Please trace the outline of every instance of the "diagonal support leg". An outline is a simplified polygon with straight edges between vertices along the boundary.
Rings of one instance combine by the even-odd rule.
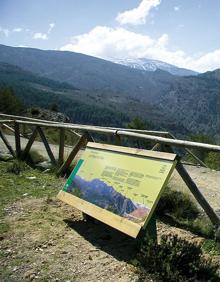
[[[21,152],[21,148],[20,133],[20,128],[18,123],[16,121],[14,124],[15,143],[15,145],[17,158],[20,158]]]
[[[67,159],[60,168],[57,173],[57,177],[58,176],[64,173],[69,167],[73,159],[74,159],[78,152],[85,143],[87,140],[86,136],[84,135],[82,135],[78,142],[73,149]]]
[[[55,159],[52,151],[47,140],[45,135],[44,134],[43,129],[42,131],[41,127],[37,126],[37,131],[38,131],[44,145],[46,149],[48,155],[50,159],[52,164],[54,165],[58,164],[57,163]]]
[[[1,128],[0,129],[0,139],[1,137],[3,141],[9,151],[14,158],[16,155],[12,147],[5,136]]]
[[[218,216],[209,204],[198,188],[197,186],[188,173],[182,164],[178,161],[176,168],[181,177],[188,187],[198,202],[204,210],[211,221],[215,226],[220,226],[220,220]]]
[[[209,204],[195,183],[190,176],[187,171],[179,160],[178,161],[176,167],[176,169],[183,180],[195,198],[210,219],[213,225],[217,227],[220,227],[220,219],[218,216]],[[172,153],[174,153],[172,148],[169,146],[163,146],[165,151]]]
[[[22,154],[21,155],[21,159],[24,160],[26,159],[28,154],[35,139],[37,135],[37,127],[36,127],[33,132],[32,135],[31,135],[29,140]]]

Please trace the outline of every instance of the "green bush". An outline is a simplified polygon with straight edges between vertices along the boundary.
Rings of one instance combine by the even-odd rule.
[[[37,150],[32,149],[32,151],[31,149],[28,155],[27,161],[31,164],[37,164],[46,160],[46,158],[40,154]]]
[[[156,210],[157,215],[162,216],[166,214],[171,214],[174,218],[179,219],[194,219],[199,215],[199,211],[197,207],[193,201],[191,200],[190,196],[179,191],[172,190],[168,187],[166,187],[161,197]]]
[[[212,169],[219,170],[220,170],[220,153],[210,152],[209,152],[205,160],[205,162],[208,167]]]
[[[16,160],[14,161],[7,167],[6,172],[11,173],[18,175],[22,172],[27,170],[31,168],[26,164],[27,163],[20,161]]]
[[[138,255],[138,259],[141,266],[141,270],[140,277],[139,281],[150,281],[145,279],[145,274],[150,273],[154,275],[156,281],[170,282],[189,281],[220,281],[217,273],[218,269],[218,266],[212,263],[211,259],[208,259],[203,256],[202,250],[200,245],[181,239],[174,235],[167,235],[162,237],[159,245],[152,242],[146,242],[145,246]]]

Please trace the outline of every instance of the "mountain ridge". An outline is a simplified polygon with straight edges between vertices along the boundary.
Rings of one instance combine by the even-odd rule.
[[[169,72],[171,74],[179,76],[191,76],[198,75],[199,73],[195,71],[189,69],[181,68],[171,64],[161,61],[152,59],[142,58],[133,59],[129,58],[123,59],[113,59],[113,58],[109,60],[115,63],[127,66],[131,68],[147,71],[155,71],[159,69]]]
[[[76,117],[78,122],[99,124],[109,126],[116,122],[111,122],[118,113],[119,120],[123,118],[124,122],[137,116],[142,119],[155,125],[154,129],[171,131],[178,134],[184,135],[192,133],[197,134],[206,134],[216,138],[220,132],[220,116],[219,112],[220,104],[220,74],[219,70],[208,72],[194,76],[175,76],[166,71],[158,69],[154,72],[132,69],[131,68],[89,56],[75,53],[58,51],[46,51],[34,49],[9,47],[0,44],[0,62],[4,61],[11,64],[11,62],[27,71],[31,71],[42,78],[57,80],[56,83],[64,82],[80,90],[68,90],[57,93],[52,92],[55,101],[57,98],[64,111],[67,111]],[[78,118],[81,116],[87,116],[87,110],[90,113],[86,120]],[[14,83],[11,76],[7,73],[7,79]],[[108,118],[100,118],[107,113]],[[30,95],[27,90],[26,99]],[[77,105],[75,109],[71,104]],[[98,113],[100,113],[97,120]]]

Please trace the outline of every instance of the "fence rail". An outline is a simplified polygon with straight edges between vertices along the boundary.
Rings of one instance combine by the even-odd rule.
[[[10,115],[0,114],[0,138],[1,138],[11,154],[15,157],[22,160],[26,160],[32,146],[38,134],[39,135],[50,159],[51,163],[57,166],[57,175],[63,175],[69,168],[73,160],[81,148],[89,141],[93,141],[92,133],[106,135],[114,138],[114,143],[118,145],[122,144],[122,138],[125,137],[128,139],[149,141],[154,144],[151,150],[173,151],[173,148],[182,148],[188,153],[202,166],[206,166],[197,156],[190,151],[190,149],[196,149],[220,153],[220,146],[176,139],[171,133],[164,131],[159,131],[143,130],[108,127],[57,122],[43,120],[26,117]],[[182,164],[179,159],[176,169],[198,202],[204,210],[214,225],[218,228],[220,228],[220,220],[218,216],[204,197]],[[48,141],[44,132],[44,128],[52,128],[59,131],[59,145],[58,157],[56,158],[51,150],[51,146]],[[78,141],[73,147],[72,150],[66,160],[64,160],[65,137],[64,137],[66,129],[77,137]],[[21,148],[21,139],[25,135],[21,133],[21,126],[28,126],[31,128],[31,132],[27,137],[27,143],[24,149]],[[10,131],[14,135],[15,141],[15,148],[12,148],[3,131],[4,128]]]

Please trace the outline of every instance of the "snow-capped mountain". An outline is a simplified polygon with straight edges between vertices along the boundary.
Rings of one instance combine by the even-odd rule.
[[[140,58],[138,59],[110,59],[112,62],[130,67],[136,69],[138,69],[146,71],[154,71],[158,69],[160,69],[168,72],[174,75],[181,76],[188,76],[197,75],[198,73],[194,71],[188,69],[180,68],[176,66],[157,60],[146,59],[144,58]]]

